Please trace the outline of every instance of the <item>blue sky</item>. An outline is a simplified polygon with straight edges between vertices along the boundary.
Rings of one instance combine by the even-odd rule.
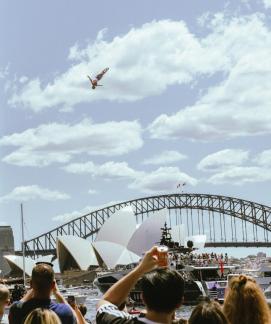
[[[120,201],[161,193],[176,192],[177,183],[186,182],[186,192],[211,193],[238,197],[270,205],[271,155],[270,137],[271,129],[271,39],[271,0],[245,1],[141,1],[67,1],[25,2],[8,0],[0,2],[0,36],[2,47],[0,54],[0,127],[0,169],[1,175],[0,198],[0,223],[13,226],[17,247],[20,240],[20,202],[24,203],[27,240],[97,207]],[[86,74],[93,76],[108,65],[110,69],[102,81],[103,86],[94,91],[90,89]]]

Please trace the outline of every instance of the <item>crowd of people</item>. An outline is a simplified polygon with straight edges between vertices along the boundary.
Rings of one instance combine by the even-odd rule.
[[[86,307],[82,306],[80,307],[74,302],[69,304],[67,300],[61,294],[56,283],[52,266],[45,263],[39,263],[33,268],[30,283],[30,289],[19,299],[21,300],[14,301],[10,307],[8,317],[5,313],[5,308],[10,302],[11,296],[8,287],[2,284],[0,286],[0,323],[21,324],[43,324],[47,323],[52,324],[57,324],[61,323],[70,324],[84,324],[88,323],[84,316],[86,312]],[[56,302],[52,301],[51,295],[54,295]],[[20,290],[16,289],[17,293]]]
[[[187,321],[176,317],[176,310],[182,307],[185,281],[179,272],[167,267],[158,267],[157,247],[153,247],[145,255],[139,264],[130,272],[111,287],[98,302],[97,307],[96,324],[103,324],[154,324],[159,323],[168,324],[172,323],[203,324],[271,324],[271,313],[262,291],[253,279],[244,275],[240,275],[230,280],[223,307],[215,301],[205,301],[196,306]],[[85,306],[80,310],[76,304],[69,304],[61,294],[56,283],[52,267],[47,264],[38,264],[33,269],[30,284],[31,289],[18,301],[16,301],[11,305],[8,316],[5,313],[5,308],[9,303],[10,297],[8,288],[4,285],[0,285],[0,323],[23,324],[33,324],[88,323],[84,317],[86,310]],[[142,296],[146,309],[137,316],[128,313],[124,306],[131,290],[139,279],[141,279]],[[57,302],[53,302],[50,297],[52,293]]]
[[[213,253],[214,252],[211,253],[191,254],[191,261],[198,266],[199,266],[218,265],[222,263],[226,265],[229,261],[227,253],[223,254],[224,253],[219,254]]]

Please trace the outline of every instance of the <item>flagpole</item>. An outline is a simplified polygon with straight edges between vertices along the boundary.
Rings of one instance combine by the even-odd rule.
[[[26,286],[26,282],[25,269],[25,248],[24,241],[25,243],[24,238],[24,226],[23,209],[23,205],[21,202],[21,224],[22,240],[22,245],[23,261],[23,279],[24,287]]]

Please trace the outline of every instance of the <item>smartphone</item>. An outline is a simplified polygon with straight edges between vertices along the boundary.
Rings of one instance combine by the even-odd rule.
[[[67,300],[70,305],[74,305],[75,303],[75,297],[73,295],[69,295],[67,298]]]

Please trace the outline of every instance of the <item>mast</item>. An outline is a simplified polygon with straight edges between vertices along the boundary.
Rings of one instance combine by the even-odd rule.
[[[23,261],[23,278],[24,286],[26,286],[26,282],[25,269],[25,246],[24,241],[25,243],[24,236],[24,226],[23,209],[23,205],[21,202],[21,224],[22,240],[22,245]]]

